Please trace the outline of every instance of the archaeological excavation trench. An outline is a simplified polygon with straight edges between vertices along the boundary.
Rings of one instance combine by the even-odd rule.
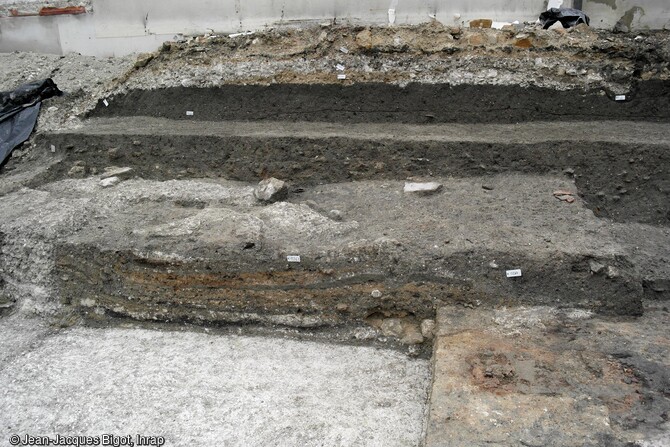
[[[439,305],[493,306],[544,305],[585,308],[605,314],[640,315],[642,298],[668,296],[667,266],[656,263],[654,249],[662,250],[670,220],[667,85],[643,82],[625,103],[597,93],[488,86],[457,88],[413,84],[405,88],[370,83],[347,87],[309,85],[231,86],[214,89],[174,88],[130,92],[99,103],[81,128],[39,134],[35,143],[48,168],[30,180],[29,187],[45,191],[44,202],[68,199],[75,220],[87,215],[77,230],[54,241],[54,286],[61,301],[94,320],[122,317],[140,320],[208,324],[260,324],[315,328],[364,323],[377,328],[399,321],[403,329],[388,332],[408,343],[422,343],[421,322],[433,319]],[[262,204],[252,194],[257,181],[272,177],[288,182],[288,200]],[[99,177],[113,166],[131,168],[112,189],[99,189]],[[437,181],[442,187],[429,195],[403,191],[404,181]],[[641,239],[649,240],[650,250],[630,251]],[[575,201],[560,200],[555,191],[568,192]],[[521,269],[521,277],[507,278],[506,271]],[[287,262],[287,256],[300,256],[300,262]]]
[[[504,31],[443,26],[436,22],[416,27],[354,27],[330,25],[260,32],[252,36],[201,36],[164,44],[158,51],[137,58],[97,60],[75,56],[47,59],[28,54],[0,56],[18,75],[41,63],[67,95],[44,101],[34,137],[16,150],[0,174],[0,322],[0,353],[7,379],[1,430],[48,431],[155,427],[176,445],[299,445],[495,445],[598,446],[664,445],[669,429],[668,335],[670,286],[670,65],[666,33],[615,34],[583,27],[563,32],[526,25]],[[280,185],[287,188],[269,200],[259,184]]]

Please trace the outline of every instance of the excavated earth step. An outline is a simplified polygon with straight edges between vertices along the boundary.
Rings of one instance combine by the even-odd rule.
[[[200,323],[255,322],[307,327],[365,321],[380,326],[389,318],[417,328],[422,320],[433,317],[437,304],[462,303],[470,306],[536,304],[589,308],[606,313],[640,314],[643,285],[627,255],[628,249],[617,242],[608,223],[593,216],[576,194],[574,183],[560,176],[503,175],[494,177],[463,179],[433,179],[444,186],[431,196],[403,192],[402,181],[357,182],[316,186],[286,201],[263,206],[254,200],[251,186],[212,182],[127,180],[112,188],[100,188],[98,178],[57,182],[46,187],[39,200],[52,202],[66,196],[72,214],[88,216],[78,230],[53,242],[57,290],[64,303],[78,308],[94,319],[103,315],[125,316],[143,320],[188,321]],[[17,192],[3,199],[5,207],[21,214],[20,207],[41,205]],[[570,190],[577,199],[573,204],[555,198],[555,190]],[[521,269],[521,277],[507,278],[506,270]],[[287,256],[300,256],[300,262],[289,262]]]
[[[290,122],[211,122],[134,117],[89,120],[84,128],[38,135],[39,153],[55,164],[31,181],[32,186],[68,177],[80,177],[101,172],[108,165],[131,166],[135,175],[150,179],[219,177],[250,182],[272,176],[290,181],[294,190],[320,184],[358,180],[403,179],[410,177],[447,176],[467,177],[513,172],[536,174],[562,174],[574,178],[585,203],[596,215],[622,222],[637,222],[667,226],[670,222],[670,140],[664,123],[607,121],[589,122],[541,122],[476,125],[452,124],[417,125],[405,124],[353,124]]]
[[[424,123],[512,123],[530,121],[564,120],[568,121],[621,120],[669,121],[670,117],[669,81],[642,81],[633,84],[630,91],[619,95],[603,89],[582,90],[578,89],[560,91],[549,88],[494,85],[462,85],[413,83],[406,86],[393,85],[389,83],[357,83],[353,85],[321,84],[225,85],[212,88],[181,87],[135,90],[100,100],[88,117],[143,116],[211,121],[228,120],[270,120],[363,123],[367,122]]]

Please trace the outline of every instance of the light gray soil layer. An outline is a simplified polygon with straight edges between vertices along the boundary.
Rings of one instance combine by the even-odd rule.
[[[0,359],[11,358],[1,363],[2,391],[0,395],[0,439],[4,446],[12,435],[130,435],[135,439],[136,434],[164,436],[166,446],[244,446],[259,445],[306,446],[419,446],[421,439],[430,374],[427,360],[410,360],[398,352],[362,347],[350,347],[289,340],[126,329],[92,329],[78,328],[61,332],[41,340],[39,346],[19,355],[7,355],[8,347],[0,344]],[[0,320],[3,336],[17,344],[28,345],[35,335],[27,334],[15,320]]]

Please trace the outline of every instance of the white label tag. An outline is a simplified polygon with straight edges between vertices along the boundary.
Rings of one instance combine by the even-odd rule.
[[[105,99],[103,99],[103,103],[107,108],[109,105],[109,104],[107,100]]]
[[[344,74],[338,74],[337,77],[338,80],[344,80],[346,79],[346,75]]]
[[[50,148],[52,153],[56,151],[56,146],[52,144],[51,146],[50,144]]]
[[[506,271],[506,275],[508,278],[517,277],[521,277],[522,275],[522,273],[520,269],[517,269],[513,270],[508,270]]]
[[[296,255],[291,255],[287,256],[287,261],[290,262],[295,262],[300,263],[301,261],[301,260],[300,256]]]
[[[343,71],[345,70],[345,66],[341,64],[337,64],[336,67],[337,70],[339,71]]]
[[[189,116],[193,116],[194,114],[194,112],[192,111],[186,111],[186,115]]]
[[[616,95],[615,98],[616,101],[624,101],[626,100],[626,96],[624,95]]]
[[[340,49],[341,52],[348,55],[349,51],[346,47],[342,46]]]

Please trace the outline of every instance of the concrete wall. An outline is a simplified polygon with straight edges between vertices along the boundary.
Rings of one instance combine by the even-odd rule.
[[[640,29],[663,29],[670,30],[670,0],[583,0],[583,5],[582,10],[590,17],[592,21],[591,25],[596,27],[609,28],[613,26],[617,21],[621,21],[633,30]]]
[[[471,19],[490,18],[496,21],[534,21],[546,7],[548,0],[250,0],[88,0],[84,3],[61,0],[58,5],[86,5],[87,13],[78,15],[11,17],[8,10],[15,7],[21,13],[36,12],[45,2],[38,0],[0,0],[0,52],[20,51],[36,51],[62,54],[76,52],[88,55],[109,56],[155,50],[161,42],[174,38],[175,34],[228,33],[259,29],[270,26],[297,24],[337,20],[359,23],[389,24],[390,20],[397,24],[413,24],[425,22],[434,17],[445,24],[468,23]],[[670,29],[670,0],[581,0],[583,10],[591,17],[593,27],[611,28],[620,19],[633,29]],[[561,3],[569,7],[580,0],[549,0],[552,4]]]

